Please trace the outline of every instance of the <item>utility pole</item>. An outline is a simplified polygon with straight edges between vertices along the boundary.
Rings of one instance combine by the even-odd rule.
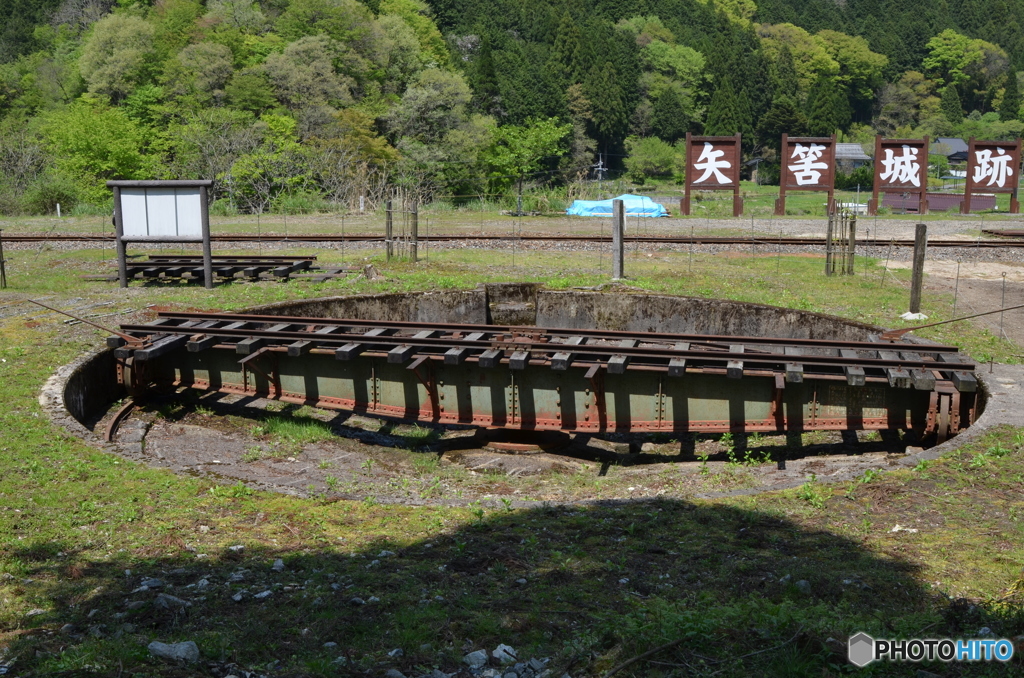
[[[607,171],[603,162],[603,157],[600,153],[598,163],[592,166],[592,167],[597,175],[599,184],[599,192],[598,199],[602,199],[603,193],[603,177],[605,172]]]

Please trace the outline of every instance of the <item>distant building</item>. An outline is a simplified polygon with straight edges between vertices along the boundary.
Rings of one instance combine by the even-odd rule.
[[[835,157],[838,170],[848,173],[855,169],[872,163],[872,158],[864,152],[860,144],[856,143],[836,143],[836,153]]]
[[[929,154],[946,156],[950,163],[957,163],[966,162],[968,157],[968,145],[964,140],[959,138],[940,137],[933,140],[930,145]]]

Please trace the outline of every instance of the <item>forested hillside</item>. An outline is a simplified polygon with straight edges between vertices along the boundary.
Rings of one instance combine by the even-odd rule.
[[[1024,68],[1024,0],[907,3],[894,0],[642,0],[638,1],[466,0],[157,0],[0,0],[0,213],[47,212],[58,202],[81,210],[105,208],[108,178],[215,178],[216,209],[250,211],[311,209],[349,204],[360,194],[376,199],[398,185],[431,196],[509,192],[522,176],[527,186],[570,183],[586,176],[599,154],[637,181],[679,173],[679,141],[688,132],[744,135],[744,152],[772,160],[781,134],[840,134],[843,139],[866,142],[872,135],[1012,137],[1021,133],[1021,72]]]

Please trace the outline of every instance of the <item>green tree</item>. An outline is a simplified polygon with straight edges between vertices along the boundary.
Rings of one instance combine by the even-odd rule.
[[[792,98],[785,96],[778,96],[773,102],[771,107],[758,123],[758,137],[765,146],[779,150],[783,133],[795,136],[805,134],[807,121]]]
[[[399,16],[412,28],[418,39],[423,53],[427,55],[430,62],[438,66],[448,66],[450,58],[446,42],[431,17],[431,11],[428,5],[420,0],[381,0],[379,7],[379,14],[384,15]]]
[[[367,7],[356,0],[293,0],[276,21],[277,33],[288,40],[295,40],[303,36],[324,34],[346,45],[364,39],[373,25],[373,18]]]
[[[111,179],[159,179],[161,165],[158,158],[148,154],[146,148],[149,134],[120,109],[79,101],[62,110],[51,113],[43,118],[41,129],[45,145],[52,154],[58,172],[75,183],[83,200],[100,205],[110,198],[104,182]]]
[[[279,99],[294,108],[327,104],[336,105],[346,105],[352,102],[351,90],[355,83],[352,79],[335,72],[334,59],[345,50],[342,46],[326,35],[303,36],[289,44],[282,53],[269,55],[265,63],[265,70],[277,93]]]
[[[1017,72],[1010,71],[1007,75],[1007,83],[1004,90],[1003,99],[1000,108],[1000,119],[1004,121],[1015,120],[1020,119],[1021,98],[1018,86]]]
[[[264,131],[255,123],[255,118],[251,113],[220,107],[206,107],[169,124],[166,135],[169,150],[168,173],[172,177],[186,179],[215,179],[213,190],[215,196],[221,194],[225,188],[221,181],[237,158],[255,150],[262,141]]]
[[[810,134],[816,136],[826,136],[830,135],[843,126],[844,119],[845,97],[838,89],[831,78],[821,77],[812,89],[808,96],[807,113],[807,129]]]
[[[474,93],[473,100],[477,107],[491,115],[498,115],[500,111],[500,91],[495,68],[490,38],[485,35],[482,39],[478,53],[470,73],[470,82]]]
[[[250,111],[258,114],[277,104],[273,89],[263,69],[251,68],[236,72],[225,86],[225,93],[229,103],[233,107],[242,111]]]
[[[553,57],[559,65],[560,76],[566,85],[582,82],[586,73],[585,66],[586,60],[583,53],[582,37],[578,26],[567,10],[563,14],[559,23],[552,48]]]
[[[154,46],[158,57],[161,61],[165,60],[189,43],[197,32],[196,21],[203,13],[203,8],[199,3],[192,0],[163,0],[154,6],[150,17],[155,20],[154,35]]]
[[[663,140],[656,137],[639,138],[630,136],[625,140],[627,155],[625,162],[629,179],[638,184],[644,184],[647,178],[671,175],[677,166],[679,158],[676,149],[670,144]]]
[[[888,58],[871,50],[867,41],[862,37],[849,35],[833,30],[821,30],[813,38],[839,65],[839,72],[834,81],[842,89],[846,89],[853,98],[869,100],[874,97],[874,93],[883,82],[883,73],[888,63]]]
[[[971,79],[970,69],[983,60],[983,53],[979,41],[970,38],[951,29],[946,29],[927,42],[928,54],[922,64],[927,73],[934,76],[940,84],[964,85]]]
[[[774,89],[777,95],[792,98],[795,102],[799,97],[800,90],[798,77],[791,51],[787,45],[782,45],[779,49],[775,65]]]
[[[229,48],[220,44],[209,42],[201,42],[186,47],[178,53],[176,57],[166,64],[161,80],[172,95],[181,96],[196,94],[200,100],[221,99],[224,95],[224,88],[234,73],[233,56]]]
[[[540,169],[545,160],[554,162],[566,152],[564,141],[572,130],[572,124],[563,124],[553,117],[545,120],[532,120],[521,126],[509,125],[495,129],[491,146],[484,155],[484,160],[489,168],[489,174],[492,187],[498,190],[506,189],[517,181],[521,182],[524,177]]]
[[[287,115],[265,114],[259,119],[263,142],[253,150],[238,157],[223,180],[232,187],[233,196],[248,212],[259,213],[265,211],[278,196],[306,188],[312,181],[302,148],[297,139],[297,120]]]
[[[726,78],[720,84],[713,95],[704,124],[704,134],[724,136],[733,135],[742,130],[744,121],[742,117],[742,113],[730,80]]]
[[[584,95],[591,105],[592,124],[594,135],[599,141],[610,142],[616,139],[621,139],[627,127],[629,114],[626,109],[625,98],[620,86],[618,73],[611,61],[605,61],[602,67],[592,68],[584,85]]]
[[[137,86],[148,79],[153,65],[154,47],[154,29],[152,25],[139,17],[127,14],[111,14],[97,22],[90,37],[82,46],[82,54],[79,60],[79,69],[91,92],[107,96],[115,103],[119,102]]]
[[[678,81],[686,87],[696,87],[703,83],[706,71],[706,61],[702,53],[692,48],[680,45],[672,45],[659,40],[654,40],[640,50],[640,61],[647,68]]]
[[[419,39],[413,29],[402,17],[394,15],[382,15],[376,20],[378,32],[375,42],[375,49],[370,56],[378,70],[383,94],[396,96],[404,92],[412,78],[431,63],[431,57],[422,51]]]
[[[245,33],[258,33],[266,27],[267,21],[258,4],[252,0],[209,0],[206,4],[208,10],[205,19],[211,23],[220,23],[240,30]]]
[[[760,25],[758,29],[765,51],[772,56],[779,55],[784,45],[791,53],[799,84],[802,89],[806,90],[821,76],[835,76],[840,72],[840,66],[827,50],[804,29],[788,23],[772,25]]]
[[[948,84],[942,91],[940,107],[943,114],[951,124],[956,125],[962,123],[964,118],[961,103],[956,88],[953,84]]]
[[[651,126],[655,135],[671,144],[685,135],[689,125],[689,118],[687,108],[683,101],[679,96],[675,87],[670,86],[665,88],[661,94],[654,100]]]
[[[470,89],[462,75],[431,67],[419,73],[407,89],[399,103],[391,109],[385,122],[396,140],[406,136],[422,143],[435,143],[440,141],[449,130],[458,126],[468,119],[466,108],[472,97]]]

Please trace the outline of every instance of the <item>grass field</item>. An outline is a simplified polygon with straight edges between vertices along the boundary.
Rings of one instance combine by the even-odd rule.
[[[563,212],[572,200],[542,193],[525,200],[524,209],[537,212],[537,216],[513,217],[501,214],[515,204],[476,198],[457,200],[442,197],[419,208],[419,232],[425,237],[432,233],[456,234],[464,233],[594,234],[610,230],[610,219],[569,217]],[[656,183],[643,188],[643,193],[662,203],[673,216],[669,219],[629,219],[626,227],[644,233],[685,235],[693,223],[715,218],[715,229],[700,231],[706,235],[737,235],[747,232],[751,216],[757,220],[772,219],[779,187],[742,182],[745,215],[732,219],[732,194],[727,192],[694,192],[690,217],[681,217],[679,202],[683,195],[682,187],[669,183]],[[281,214],[210,216],[213,233],[247,233],[273,235],[312,233],[384,234],[385,209],[381,205],[376,211],[291,215]],[[104,213],[69,216],[8,217],[0,220],[0,228],[9,233],[113,233],[111,215]],[[881,210],[881,219],[909,222],[976,221],[980,229],[990,224],[1005,227],[1020,218],[1009,214],[1009,194],[997,194],[997,209],[967,216],[956,213],[933,212],[924,217]],[[793,191],[787,194],[787,220],[819,220],[825,215],[826,193]],[[395,233],[408,232],[410,217],[398,200],[394,202]],[[836,199],[845,203],[866,203],[871,196],[869,191],[836,191]],[[605,185],[599,195],[610,198],[632,189],[621,182]],[[598,191],[592,187],[587,199],[597,199]]]
[[[1000,429],[962,450],[912,470],[867,474],[857,482],[828,485],[810,480],[798,490],[710,501],[684,496],[596,505],[576,504],[531,509],[394,505],[291,497],[140,466],[90,447],[49,424],[37,401],[39,388],[55,368],[100,343],[103,333],[43,312],[19,313],[22,299],[44,297],[78,306],[111,302],[105,323],[146,316],[148,306],[233,310],[280,300],[353,293],[469,287],[483,281],[528,280],[563,288],[607,283],[609,260],[590,253],[518,252],[474,250],[435,251],[422,263],[382,262],[379,251],[348,252],[345,260],[376,264],[384,279],[223,285],[212,293],[192,286],[158,283],[122,289],[77,278],[110,267],[110,250],[55,251],[44,248],[9,252],[11,288],[4,292],[0,328],[0,664],[17,676],[222,676],[247,670],[274,676],[382,676],[393,667],[408,676],[457,671],[465,652],[507,643],[523,657],[551,657],[552,676],[597,677],[636,655],[673,641],[677,644],[619,671],[616,676],[915,676],[920,667],[941,675],[1004,676],[1023,668],[983,664],[935,665],[876,665],[856,672],[845,661],[844,639],[861,629],[876,637],[971,637],[987,626],[999,638],[1024,634],[1024,430]],[[737,254],[640,253],[628,255],[629,285],[645,290],[784,305],[892,326],[906,303],[905,271],[883,282],[873,261],[861,260],[852,278],[824,278],[817,257]],[[941,326],[924,336],[961,345],[979,360],[1007,360],[1016,348],[972,326]],[[203,658],[197,666],[179,667],[149,656],[147,642],[195,640]],[[273,417],[265,435],[297,440],[324,435],[316,425],[281,413]],[[934,320],[948,317],[951,299],[926,294],[923,308]],[[189,602],[189,606],[156,603],[160,591]],[[138,590],[145,577],[160,578],[162,588]],[[340,249],[315,252],[327,262],[341,259]],[[270,569],[279,557],[284,571]]]

